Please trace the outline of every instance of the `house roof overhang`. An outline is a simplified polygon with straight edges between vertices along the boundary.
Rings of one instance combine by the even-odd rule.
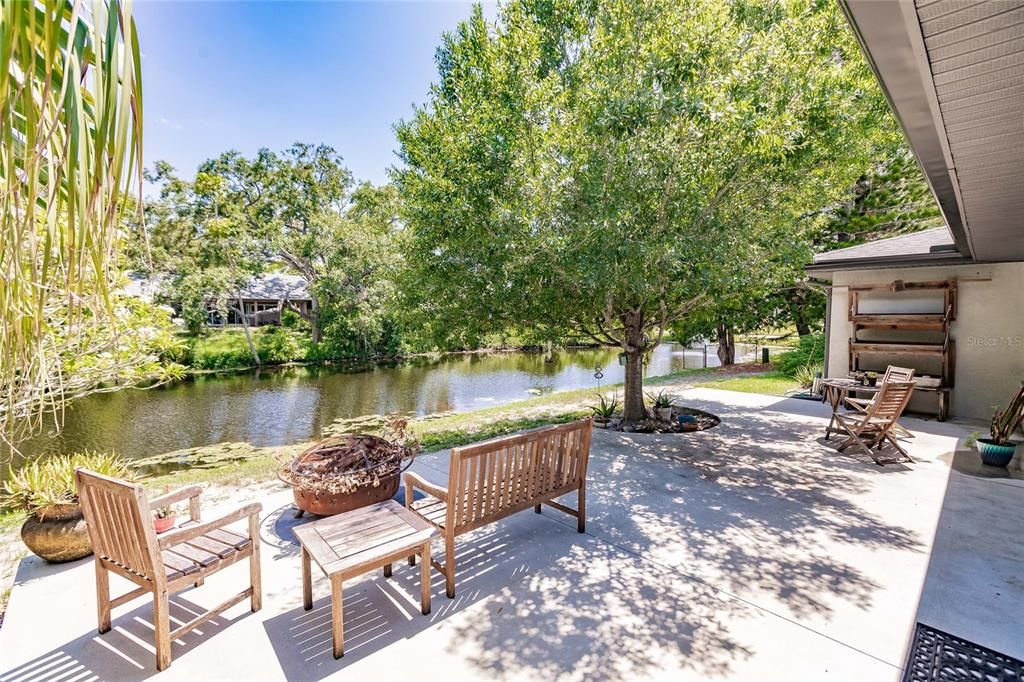
[[[838,0],[899,121],[933,191],[959,253],[975,261],[1024,261],[1024,144],[1024,0],[972,3],[955,0]]]

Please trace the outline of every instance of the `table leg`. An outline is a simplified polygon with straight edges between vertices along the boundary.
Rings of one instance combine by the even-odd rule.
[[[834,387],[825,385],[824,393],[832,409],[832,414],[830,418],[830,421],[826,429],[825,439],[829,440],[835,421],[835,417],[840,400],[838,398],[839,391]]]
[[[333,654],[335,659],[341,658],[344,654],[343,611],[343,582],[340,575],[331,576],[331,582],[332,632]]]
[[[301,550],[303,602],[304,610],[308,611],[312,609],[311,566],[310,554],[303,546]]]
[[[429,614],[431,609],[431,566],[430,543],[429,541],[423,544],[421,551],[421,611],[423,615]]]

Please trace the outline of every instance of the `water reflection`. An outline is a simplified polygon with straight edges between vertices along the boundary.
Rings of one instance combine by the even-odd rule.
[[[224,442],[247,442],[257,446],[289,444],[319,436],[321,429],[336,419],[392,412],[423,414],[478,409],[566,389],[595,387],[594,366],[603,366],[603,384],[622,382],[623,373],[615,349],[579,349],[558,352],[550,363],[539,353],[487,353],[447,355],[438,359],[418,358],[389,365],[294,367],[248,373],[202,376],[168,387],[147,391],[127,391],[91,396],[73,404],[66,414],[64,430],[56,434],[44,434],[22,445],[22,453],[27,456],[87,449],[114,451],[133,458]],[[661,344],[652,354],[646,375],[656,376],[703,365],[703,349],[686,349],[674,344]],[[708,365],[718,364],[713,348],[708,350]]]

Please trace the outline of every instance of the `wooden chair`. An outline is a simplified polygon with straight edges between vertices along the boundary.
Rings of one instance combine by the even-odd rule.
[[[885,373],[882,378],[881,383],[904,382],[909,382],[913,381],[915,374],[915,369],[911,368],[906,368],[889,365]],[[855,398],[847,396],[844,400],[845,405],[860,413],[864,413],[877,396],[877,395],[870,398]],[[893,429],[898,438],[914,438],[914,435],[907,429],[901,425],[896,424]]]
[[[151,592],[153,603],[157,670],[165,670],[171,664],[171,642],[247,598],[254,613],[261,608],[261,596],[258,528],[261,505],[255,502],[213,521],[201,522],[199,499],[202,489],[198,486],[191,486],[148,501],[144,487],[108,477],[80,468],[75,472],[82,509],[95,557],[98,627],[100,635],[111,630],[111,609]],[[191,586],[200,586],[206,577],[244,558],[249,558],[250,586],[210,611],[171,631],[169,615],[169,595]],[[187,500],[189,504],[191,521],[176,530],[157,536],[154,529],[152,509]],[[119,575],[137,585],[135,589],[114,599],[110,598],[109,571]],[[248,534],[243,535],[225,528],[228,524],[248,518]]]
[[[892,433],[898,419],[902,414],[913,393],[915,385],[913,381],[883,383],[875,398],[864,413],[856,414],[836,415],[836,421],[847,434],[847,439],[838,445],[838,450],[842,451],[851,446],[858,445],[868,453],[878,465],[882,465],[889,461],[900,461],[899,456],[894,460],[883,460],[880,456],[881,450],[887,443],[894,447],[905,460],[913,462],[907,452],[901,447]]]
[[[540,429],[451,450],[447,488],[432,484],[411,472],[405,474],[405,505],[441,531],[445,542],[445,563],[432,560],[432,565],[445,576],[447,597],[453,598],[455,593],[455,537],[531,507],[539,514],[543,503],[576,517],[578,533],[585,531],[585,483],[591,437],[591,420],[588,418],[572,423]],[[578,507],[574,510],[553,500],[574,490],[578,495]],[[419,500],[414,500],[414,488],[429,494]],[[409,564],[415,564],[415,556],[409,556]]]

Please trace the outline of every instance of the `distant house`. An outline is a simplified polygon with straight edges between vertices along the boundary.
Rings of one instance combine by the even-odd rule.
[[[311,312],[312,302],[305,280],[299,276],[279,273],[272,273],[255,278],[241,290],[242,308],[250,325],[280,324],[282,311],[288,303],[306,314]],[[210,309],[208,324],[212,326],[225,326],[240,325],[242,321],[237,309],[238,301],[233,299],[226,319],[223,319],[219,311]]]
[[[272,273],[255,278],[241,290],[242,308],[250,325],[257,326],[271,324],[280,324],[282,310],[288,307],[287,302],[305,314],[311,313],[312,303],[305,280],[295,275]],[[123,287],[124,294],[152,302],[164,282],[164,276],[147,277],[137,273],[128,273],[128,283]],[[217,327],[241,325],[237,299],[233,299],[226,318],[211,304],[209,311],[208,324]],[[180,314],[180,306],[172,302],[172,307]]]

